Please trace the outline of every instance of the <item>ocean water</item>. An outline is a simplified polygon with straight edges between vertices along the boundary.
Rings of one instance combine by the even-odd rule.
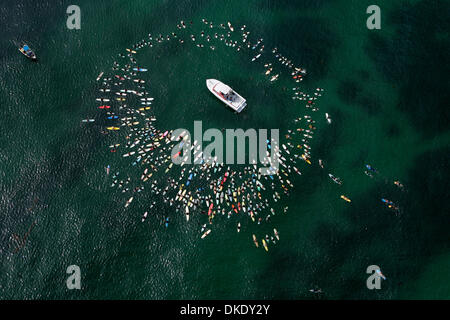
[[[82,13],[81,30],[67,30],[66,23],[68,1],[0,1],[0,299],[449,299],[449,289],[448,174],[449,134],[448,130],[449,72],[449,3],[444,1],[378,1],[382,16],[382,30],[366,29],[366,8],[373,3],[364,0],[242,1],[154,1],[78,0]],[[235,233],[235,221],[221,220],[207,239],[199,240],[197,217],[187,225],[183,217],[174,217],[168,230],[163,226],[164,217],[174,213],[160,207],[142,224],[139,218],[152,195],[141,197],[134,206],[124,209],[124,196],[111,188],[104,166],[125,168],[106,148],[114,140],[100,133],[100,126],[82,126],[80,120],[96,115],[97,74],[109,70],[120,52],[150,34],[176,32],[179,20],[200,22],[202,18],[219,23],[245,24],[255,37],[263,38],[267,49],[277,46],[284,55],[309,71],[301,85],[307,92],[319,87],[326,91],[318,103],[322,117],[312,143],[313,157],[324,159],[326,167],[345,181],[339,189],[317,165],[302,167],[303,176],[293,180],[295,187],[281,205],[290,207],[287,214],[274,217],[281,241],[267,252],[254,248],[250,232]],[[192,127],[194,120],[202,120],[204,128],[288,128],[293,118],[304,115],[304,110],[290,102],[288,83],[280,81],[268,86],[259,71],[245,59],[221,47],[214,51],[199,50],[193,46],[182,49],[169,45],[140,52],[139,62],[150,70],[150,91],[158,103],[154,110],[159,126],[166,128]],[[204,87],[204,78],[227,79],[252,102],[241,116],[219,108]],[[379,291],[366,289],[366,267],[378,264],[387,278]],[[82,271],[82,290],[67,290],[67,266],[77,264]],[[18,52],[15,43],[24,40],[37,52],[39,63],[30,63]],[[383,197],[393,200],[402,208],[398,216],[385,208],[379,199]],[[381,172],[378,178],[370,179],[362,172],[368,162]],[[406,186],[403,192],[392,184],[397,178]],[[319,286],[324,293],[317,296],[307,290]],[[351,205],[339,199],[341,193],[352,198]],[[26,239],[23,246],[16,251],[16,238]],[[330,113],[333,123],[327,126],[324,113]],[[252,226],[245,221],[242,228],[250,231]]]

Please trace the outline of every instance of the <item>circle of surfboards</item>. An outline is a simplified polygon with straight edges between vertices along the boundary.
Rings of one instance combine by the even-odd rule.
[[[295,187],[291,181],[302,175],[297,162],[301,162],[306,166],[311,165],[311,148],[309,144],[316,130],[315,121],[312,116],[318,109],[316,101],[324,91],[319,88],[311,95],[302,91],[298,84],[306,76],[306,70],[294,65],[292,61],[282,55],[278,48],[266,49],[263,38],[251,39],[250,33],[245,25],[241,26],[237,32],[230,22],[218,24],[202,19],[200,35],[194,35],[192,30],[196,28],[198,23],[181,21],[177,24],[177,31],[166,35],[149,35],[119,55],[121,62],[114,61],[111,75],[106,75],[103,70],[97,77],[100,95],[96,99],[99,116],[82,119],[82,123],[107,123],[100,125],[101,132],[115,140],[108,148],[113,154],[122,151],[122,157],[132,159],[131,165],[136,168],[145,167],[136,187],[131,186],[136,177],[117,172],[111,175],[111,186],[130,196],[123,207],[128,208],[133,201],[145,188],[142,182],[150,183],[150,192],[161,197],[164,204],[175,208],[176,212],[185,215],[187,222],[194,211],[206,215],[210,228],[203,224],[200,238],[204,239],[212,232],[213,219],[221,215],[230,219],[245,214],[256,225],[265,225],[277,214],[265,193],[272,195],[272,203],[278,202],[281,198],[280,192],[289,195],[289,189]],[[178,41],[180,45],[191,43],[200,48],[216,50],[220,44],[241,53],[251,53],[250,63],[260,63],[263,67],[261,73],[270,83],[281,80],[280,75],[284,74],[293,82],[290,93],[294,102],[303,103],[307,114],[292,120],[292,125],[297,128],[288,130],[284,137],[286,141],[276,146],[267,139],[267,154],[273,150],[278,153],[281,166],[279,171],[267,176],[259,175],[255,164],[245,166],[239,170],[217,163],[185,166],[187,159],[183,158],[180,166],[174,166],[171,158],[177,158],[182,153],[171,155],[170,151],[175,143],[188,143],[186,132],[177,137],[172,137],[172,131],[157,129],[156,124],[156,117],[152,114],[155,100],[147,90],[147,81],[141,78],[150,70],[138,64],[137,57],[140,50],[170,41]],[[273,234],[264,236],[261,240],[262,247],[267,251],[270,244],[274,244],[280,239],[278,231],[273,227]],[[156,212],[155,207],[157,201],[153,201],[140,219],[143,223]],[[237,224],[237,234],[243,229],[252,229],[249,225],[240,220]],[[259,246],[258,237],[253,233],[251,238],[257,248]],[[190,149],[195,152],[200,149],[195,140]],[[169,216],[162,218],[165,227],[169,227]],[[108,164],[107,176],[115,166]],[[327,112],[326,121],[331,124],[331,119]],[[287,207],[276,211],[287,213]],[[157,177],[159,172],[163,172],[163,177]],[[124,139],[124,142],[116,143],[118,139]],[[318,163],[323,169],[323,160]],[[194,161],[201,158],[201,152]],[[242,183],[237,183],[238,177]]]

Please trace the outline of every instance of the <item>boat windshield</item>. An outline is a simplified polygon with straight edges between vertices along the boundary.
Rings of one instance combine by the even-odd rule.
[[[224,98],[231,102],[234,102],[236,100],[236,96],[234,92],[231,89],[228,93],[224,94]]]

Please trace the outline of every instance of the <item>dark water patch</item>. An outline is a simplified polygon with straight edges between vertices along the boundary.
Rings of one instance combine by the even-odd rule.
[[[378,33],[370,33],[366,51],[368,55],[375,63],[377,67],[392,84],[400,87],[400,102],[398,107],[401,111],[406,112],[413,122],[417,130],[428,136],[447,131],[450,112],[447,104],[450,99],[449,82],[448,75],[450,71],[450,44],[449,40],[450,22],[447,15],[442,12],[450,12],[450,3],[446,1],[422,1],[416,4],[408,4],[404,3],[388,15],[388,23],[394,25],[396,30],[392,37],[385,37]]]
[[[356,74],[360,79],[364,81],[368,81],[372,79],[370,72],[366,70],[359,70]]]
[[[330,113],[332,114],[333,120],[332,125],[326,125],[319,128],[320,134],[315,136],[315,138],[311,146],[317,158],[322,159],[329,162],[333,162],[333,155],[336,149],[336,142],[341,140],[342,133],[344,132],[345,126],[344,115],[340,109],[335,108],[331,108]]]
[[[431,249],[442,250],[449,247],[450,241],[448,237],[448,214],[450,211],[450,205],[448,201],[448,194],[450,177],[449,172],[449,159],[450,147],[446,147],[441,149],[426,153],[418,158],[415,165],[409,174],[407,185],[410,191],[409,198],[416,200],[407,206],[411,211],[410,222],[414,222],[415,226],[420,227],[425,245]],[[413,203],[417,205],[413,207]]]
[[[65,188],[71,188],[79,182],[84,175],[84,170],[92,165],[93,155],[90,150],[98,149],[103,142],[101,135],[97,133],[98,139],[88,139],[88,136],[92,138],[94,134],[88,131],[81,133],[77,127],[73,132],[65,132],[58,138],[46,145],[44,138],[42,148],[46,151],[44,156],[39,153],[36,159],[26,159],[26,163],[20,165],[20,176],[16,177],[1,188],[9,191],[8,195],[11,199],[11,207],[6,208],[4,216],[5,224],[2,223],[2,236],[0,240],[0,250],[10,252],[11,246],[10,236],[14,233],[21,237],[25,235],[33,221],[37,221],[29,237],[32,242],[37,240],[32,235],[40,232],[52,217],[52,213],[56,208],[58,202],[53,199]],[[67,137],[77,137],[85,142],[68,142]]]
[[[349,104],[354,103],[356,103],[356,100],[361,93],[362,91],[361,85],[355,81],[347,80],[343,81],[341,81],[337,90],[338,95],[341,100],[345,103]]]
[[[344,103],[349,104],[356,105],[360,107],[364,110],[370,115],[375,115],[380,108],[380,104],[377,97],[364,93],[363,87],[358,80],[345,80],[340,82],[337,91],[338,96]]]
[[[308,10],[318,10],[323,9],[323,7],[332,3],[336,3],[336,0],[279,0],[277,1],[265,0],[263,1],[258,1],[258,5],[262,7],[267,8],[272,11],[279,10],[287,11]]]
[[[390,123],[392,124],[388,124],[386,130],[388,137],[393,138],[398,137],[400,134],[400,129],[398,125],[394,123]]]
[[[73,142],[67,143],[66,136],[64,135],[53,141],[49,147],[50,157],[50,166],[52,171],[51,174],[57,184],[68,183],[69,185],[76,184],[83,177],[86,166],[86,155],[93,157],[89,150],[99,150],[101,139],[93,139],[89,142],[80,145]],[[100,138],[100,134],[97,135]]]
[[[374,115],[378,113],[381,107],[381,104],[378,98],[378,97],[371,95],[366,95],[364,96],[359,98],[358,101],[358,105],[370,115]]]

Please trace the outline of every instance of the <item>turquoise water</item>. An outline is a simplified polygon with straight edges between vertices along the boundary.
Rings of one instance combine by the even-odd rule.
[[[66,29],[66,11],[69,1],[19,1],[19,5],[3,1],[0,11],[0,111],[1,233],[0,298],[7,299],[229,299],[250,298],[275,299],[410,299],[449,298],[448,280],[449,252],[447,191],[449,138],[448,121],[449,22],[443,13],[450,12],[446,1],[377,1],[382,11],[382,30],[368,30],[365,26],[369,1],[194,1],[78,1],[82,11],[81,31]],[[289,206],[288,214],[273,218],[282,240],[267,253],[253,247],[249,232],[236,233],[234,221],[220,220],[208,240],[199,240],[197,218],[187,225],[183,217],[174,217],[168,230],[163,227],[163,207],[143,225],[140,221],[142,209],[151,198],[141,197],[136,205],[124,210],[124,196],[111,188],[103,168],[108,164],[126,170],[121,160],[107,149],[114,139],[101,134],[99,126],[82,126],[79,120],[96,115],[97,74],[109,70],[121,51],[149,35],[174,33],[179,20],[200,22],[202,18],[219,23],[245,24],[255,37],[263,38],[268,50],[276,45],[285,56],[309,71],[301,86],[307,91],[321,86],[326,92],[318,103],[317,130],[312,143],[313,156],[324,159],[327,169],[341,177],[345,184],[339,190],[318,166],[301,166],[303,176],[294,180],[296,187],[281,205]],[[204,128],[288,128],[293,118],[304,115],[303,108],[293,105],[284,89],[289,87],[283,79],[269,86],[255,65],[220,46],[214,51],[167,45],[141,51],[138,61],[150,69],[150,90],[158,103],[154,110],[159,126],[169,129],[192,126],[194,120],[203,120]],[[241,117],[218,106],[204,87],[204,78],[230,79],[252,102]],[[388,279],[379,290],[367,290],[365,269],[372,264],[379,265]],[[82,269],[82,291],[69,291],[66,287],[66,268],[73,263]],[[21,56],[13,42],[25,40],[36,52],[40,60],[34,65]],[[381,196],[399,203],[402,214],[396,215],[381,205]],[[362,173],[367,162],[379,170],[381,178],[371,179]],[[391,183],[396,178],[407,187],[403,193]],[[317,286],[325,293],[314,297],[308,290]],[[15,235],[27,241],[16,251]],[[350,206],[338,197],[344,193],[352,199]],[[332,126],[325,123],[324,112],[331,114]]]

